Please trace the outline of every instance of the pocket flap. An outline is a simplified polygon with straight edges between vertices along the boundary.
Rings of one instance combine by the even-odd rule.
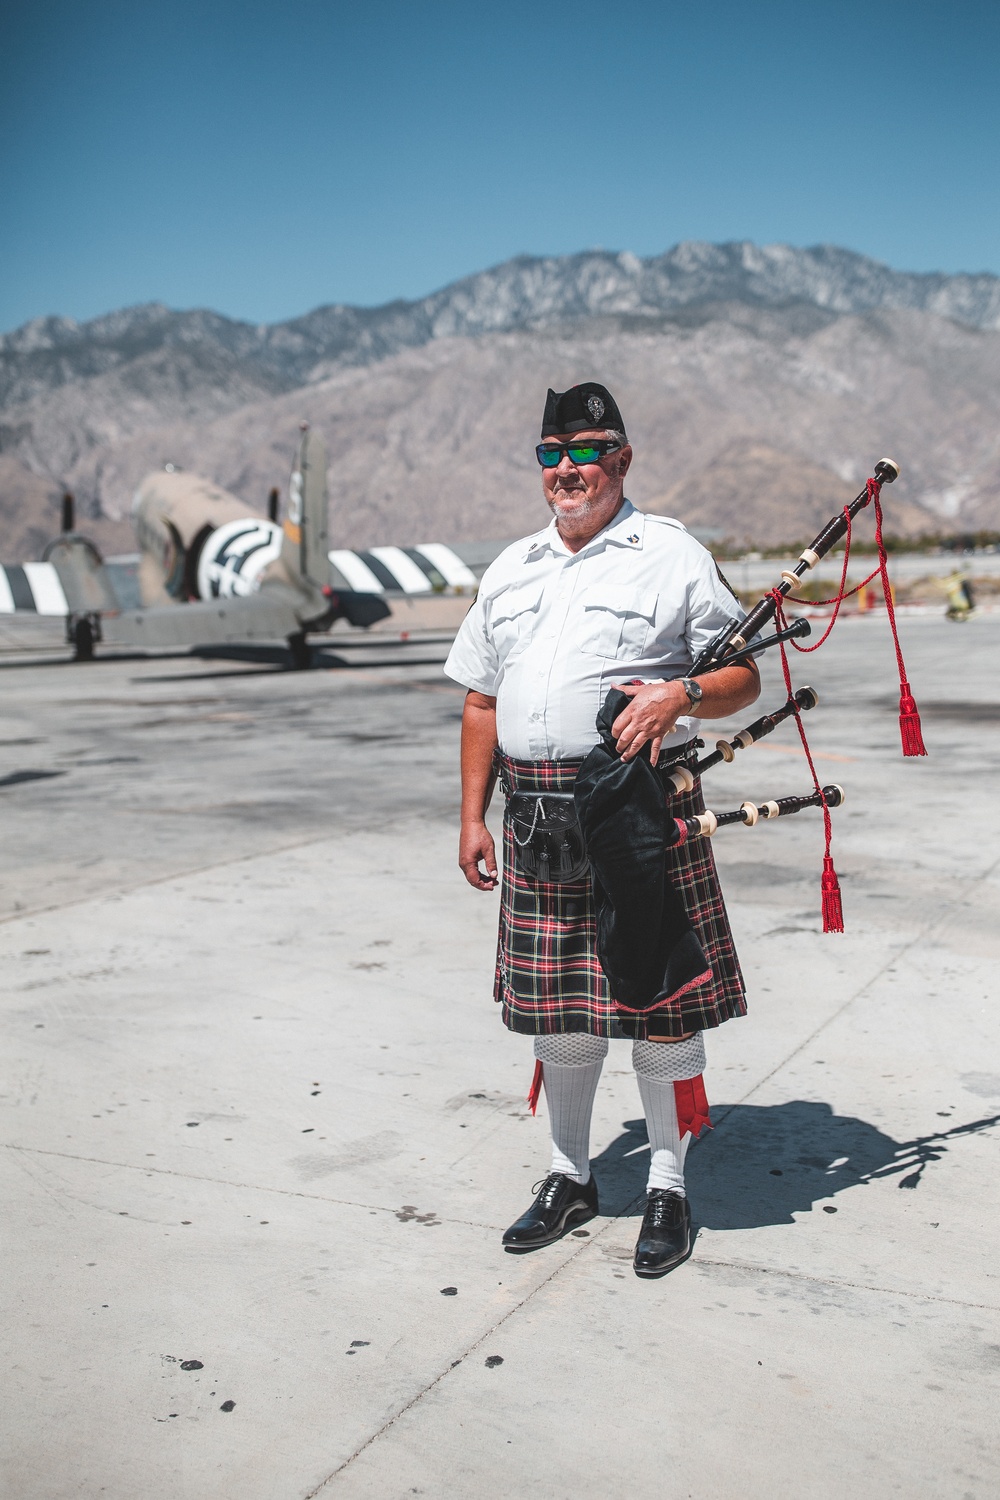
[[[621,616],[629,615],[640,616],[650,622],[654,622],[658,598],[658,591],[646,589],[637,589],[625,584],[611,584],[589,590],[583,599],[584,610],[599,610]]]
[[[491,619],[494,624],[515,618],[528,611],[536,610],[540,602],[542,590],[540,583],[505,588],[492,602],[490,612]]]

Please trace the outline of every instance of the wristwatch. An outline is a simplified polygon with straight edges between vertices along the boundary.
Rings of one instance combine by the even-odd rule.
[[[682,686],[688,698],[691,708],[694,709],[700,705],[703,697],[703,691],[701,686],[696,680],[686,677],[680,680]]]

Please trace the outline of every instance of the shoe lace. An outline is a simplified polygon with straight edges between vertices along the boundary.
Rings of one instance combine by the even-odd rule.
[[[541,1181],[533,1185],[532,1192],[537,1195],[536,1201],[539,1206],[550,1207],[559,1193],[566,1179],[561,1174],[553,1173]]]
[[[658,1193],[648,1199],[645,1215],[645,1222],[649,1227],[660,1228],[666,1223],[673,1218],[677,1211],[677,1205],[682,1201],[679,1194],[671,1193]]]

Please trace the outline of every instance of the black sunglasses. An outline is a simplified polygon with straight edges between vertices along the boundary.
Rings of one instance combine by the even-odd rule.
[[[545,468],[556,468],[564,456],[568,455],[574,465],[592,464],[598,462],[600,458],[621,449],[622,443],[612,440],[599,440],[582,443],[571,443],[560,445],[541,443],[535,449],[539,464]]]

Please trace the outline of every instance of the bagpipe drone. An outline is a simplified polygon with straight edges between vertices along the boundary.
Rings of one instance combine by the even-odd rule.
[[[708,645],[687,673],[692,678],[743,662],[774,646],[779,649],[788,701],[777,711],[762,716],[729,740],[718,740],[716,750],[699,758],[689,752],[687,759],[665,767],[660,777],[675,794],[692,790],[696,776],[718,764],[732,762],[737,753],[769,734],[783,720],[794,718],[814,788],[812,794],[772,799],[759,804],[744,802],[738,810],[705,813],[673,820],[674,828],[667,827],[668,848],[692,838],[711,836],[720,827],[738,823],[747,826],[819,806],[824,816],[825,842],[822,883],[823,931],[844,931],[839,884],[831,854],[831,809],[842,805],[845,793],[839,785],[820,786],[801,715],[816,706],[819,698],[812,688],[793,689],[787,646],[804,653],[815,651],[829,638],[844,601],[876,577],[880,577],[897,660],[900,685],[899,723],[904,757],[926,755],[918,712],[909,684],[899,641],[882,531],[881,487],[898,478],[899,465],[883,458],[859,495],[825,526],[809,547],[803,550],[793,568],[782,571],[779,583],[762,597],[742,621],[731,623]],[[877,566],[860,585],[846,589],[853,521],[870,503],[874,507]],[[829,600],[813,601],[797,598],[793,591],[809,571],[843,538],[844,552],[839,589]],[[808,646],[797,644],[812,631],[805,617],[787,621],[784,608],[786,602],[832,605],[832,616],[820,640]],[[772,620],[778,629],[772,634],[759,639],[761,630]],[[704,743],[695,741],[695,751]]]

